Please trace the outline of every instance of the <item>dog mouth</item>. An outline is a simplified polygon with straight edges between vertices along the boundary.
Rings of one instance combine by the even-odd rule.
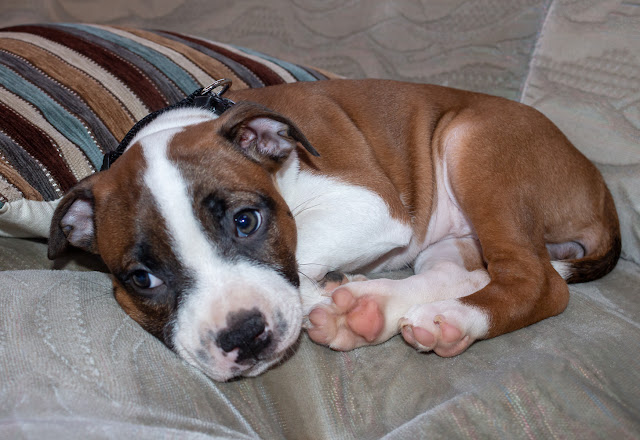
[[[174,338],[173,350],[185,361],[216,381],[227,381],[239,377],[253,377],[258,375],[292,355],[301,331],[301,322],[293,316],[284,317],[278,312],[262,325],[255,310],[242,312],[242,326],[228,326],[222,329],[199,331],[194,339],[186,332]]]
[[[275,349],[271,350],[267,353],[261,353],[254,356],[243,353],[241,348],[236,348],[221,356],[219,354],[219,350],[212,353],[203,348],[192,350],[176,345],[175,350],[180,357],[189,364],[203,372],[206,375],[214,380],[224,382],[240,377],[254,377],[259,375],[271,367],[283,361],[291,352],[295,342],[287,345],[279,344]]]

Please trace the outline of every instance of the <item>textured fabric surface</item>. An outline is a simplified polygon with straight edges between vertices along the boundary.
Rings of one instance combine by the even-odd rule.
[[[0,203],[23,199],[51,201],[58,198],[79,180],[100,168],[103,154],[114,149],[133,124],[151,112],[178,101],[195,90],[220,78],[232,78],[234,88],[241,89],[304,80],[327,79],[323,73],[272,58],[250,50],[173,33],[93,25],[63,24],[59,25],[25,25],[0,29],[0,163]]]
[[[0,206],[0,237],[46,238],[48,237],[52,217],[56,207],[60,200],[48,201],[29,200],[25,198],[20,198],[9,203],[5,203]],[[25,173],[29,171],[24,169]]]
[[[80,270],[84,271],[89,270],[108,272],[100,257],[96,256],[80,251],[72,251],[62,257],[52,261],[47,258],[47,244],[45,239],[30,239],[8,238],[1,237],[0,240],[0,271],[12,271],[34,269],[53,269]]]
[[[81,0],[30,0],[26,2],[13,1],[0,3],[0,14],[5,22],[15,24],[46,21],[89,22],[174,30],[252,48],[286,60],[320,67],[350,78],[373,77],[435,83],[496,94],[518,100],[534,44],[551,0],[271,0],[267,2],[260,0],[148,0],[144,2],[113,0],[106,2],[85,2]]]
[[[539,109],[560,127],[572,142],[591,160],[599,166],[614,196],[621,222],[623,258],[640,263],[640,31],[640,3],[619,1],[600,2],[596,1],[554,0],[532,57],[531,68],[523,90],[523,102]]]
[[[109,276],[95,272],[25,271],[0,273],[2,319],[0,325],[0,438],[127,438],[145,439],[166,438],[382,438],[468,438],[549,439],[637,438],[640,434],[640,371],[637,354],[640,337],[640,304],[637,300],[638,266],[623,261],[607,278],[571,288],[571,303],[564,314],[499,338],[474,344],[464,355],[449,359],[415,352],[397,337],[381,345],[339,354],[310,342],[305,335],[289,361],[257,378],[218,384],[184,363],[127,317],[112,297]]]

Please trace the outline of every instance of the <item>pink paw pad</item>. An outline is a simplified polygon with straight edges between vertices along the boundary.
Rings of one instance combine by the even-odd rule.
[[[380,334],[384,326],[384,316],[380,306],[375,297],[369,296],[355,297],[348,288],[339,288],[332,294],[332,304],[328,306],[320,306],[312,310],[309,316],[309,320],[313,326],[308,331],[310,338],[317,343],[328,345],[333,349],[345,351],[373,343]]]
[[[458,355],[467,349],[473,342],[469,336],[464,334],[457,326],[445,320],[444,316],[440,315],[436,315],[433,319],[433,324],[429,330],[421,326],[413,325],[405,320],[401,320],[401,333],[406,342],[420,351],[433,351],[440,356],[445,357],[450,357]]]

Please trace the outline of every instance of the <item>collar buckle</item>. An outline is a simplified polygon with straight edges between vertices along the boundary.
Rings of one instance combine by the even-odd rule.
[[[221,79],[214,82],[208,86],[202,88],[199,94],[202,96],[207,95],[212,92],[216,89],[222,87],[222,89],[216,93],[213,93],[220,98],[230,87],[233,81],[229,79]]]
[[[220,79],[202,89],[194,94],[192,105],[196,107],[211,109],[217,114],[219,115],[223,113],[233,105],[235,104],[233,101],[221,96],[230,88],[232,81],[229,79]],[[221,89],[218,91],[215,89]]]

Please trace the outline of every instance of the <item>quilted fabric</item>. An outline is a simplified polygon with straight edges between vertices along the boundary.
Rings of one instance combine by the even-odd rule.
[[[412,350],[399,336],[383,344],[347,352],[336,352],[311,342],[305,335],[288,361],[258,377],[217,384],[179,358],[125,315],[112,296],[109,275],[94,272],[40,271],[0,272],[0,285],[5,289],[0,297],[0,373],[0,438],[61,439],[401,439],[631,439],[639,437],[640,379],[636,347],[640,337],[640,308],[633,290],[638,280],[638,266],[623,261],[608,278],[571,287],[572,299],[566,313],[492,340],[476,342],[464,355],[446,359]]]
[[[302,80],[311,81],[332,76],[315,69],[295,65],[246,49],[169,32],[141,30],[121,27],[79,24],[21,25],[0,30],[0,203],[21,200],[50,201],[58,198],[79,180],[99,169],[104,153],[112,150],[135,122],[151,112],[178,101],[195,90],[220,78],[231,78],[235,89],[264,86]]]
[[[118,23],[147,28],[151,22],[154,28],[174,30],[252,48],[277,57],[323,68],[350,78],[385,78],[409,81],[434,83],[500,95],[512,99],[519,99],[523,79],[527,74],[531,55],[551,0],[249,0],[235,1],[187,0],[164,0],[88,2],[81,0],[30,0],[29,8],[10,2],[0,5],[0,13],[4,21],[17,24],[46,21]],[[596,7],[598,2],[584,2]]]

